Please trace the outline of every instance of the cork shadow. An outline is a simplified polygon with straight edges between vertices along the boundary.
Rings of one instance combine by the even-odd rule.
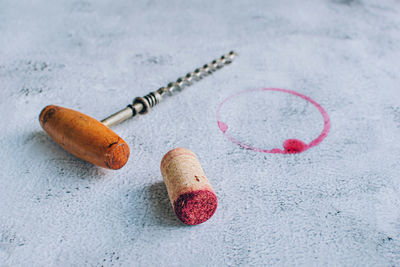
[[[41,162],[37,163],[39,164],[43,163],[53,171],[60,173],[63,177],[65,175],[82,179],[100,179],[106,175],[106,171],[101,168],[80,159],[72,155],[63,149],[56,143],[43,131],[34,131],[24,136],[23,145],[29,147],[27,153],[31,155],[32,158],[38,158]]]
[[[154,221],[157,225],[164,226],[183,227],[184,225],[176,216],[170,202],[166,187],[164,182],[158,182],[153,184],[147,188],[150,200],[149,207],[150,205],[149,212],[153,217]]]

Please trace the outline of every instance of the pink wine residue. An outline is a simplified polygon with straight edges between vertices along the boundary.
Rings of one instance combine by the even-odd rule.
[[[321,143],[325,138],[327,136],[330,129],[330,121],[329,117],[327,113],[322,107],[322,106],[312,99],[306,96],[294,91],[286,89],[272,88],[264,88],[260,89],[252,89],[239,92],[230,96],[220,103],[217,109],[216,115],[218,126],[223,133],[229,140],[243,148],[251,150],[258,152],[269,153],[294,154],[303,152]],[[275,91],[279,92],[288,93],[299,97],[309,102],[317,108],[321,114],[324,121],[324,126],[322,131],[318,137],[317,137],[308,144],[300,140],[294,138],[288,139],[283,142],[283,150],[279,148],[267,149],[257,148],[246,144],[238,140],[227,134],[228,126],[225,122],[222,122],[219,118],[219,114],[220,110],[225,103],[238,96],[247,93],[255,92],[258,91]]]
[[[225,134],[228,128],[228,125],[225,123],[221,121],[217,121],[218,123],[218,125],[222,132]]]

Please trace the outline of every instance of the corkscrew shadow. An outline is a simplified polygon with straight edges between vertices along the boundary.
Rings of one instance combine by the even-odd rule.
[[[150,205],[149,210],[152,216],[154,221],[157,225],[164,226],[168,226],[181,227],[185,225],[179,221],[176,216],[172,208],[167,191],[166,187],[164,182],[157,182],[148,187],[147,190],[150,199],[149,204]]]
[[[31,154],[31,158],[38,160],[38,164],[42,164],[46,166],[46,170],[57,173],[62,176],[77,177],[83,179],[100,179],[108,173],[101,168],[80,159],[72,155],[63,149],[56,143],[43,131],[35,131],[26,135],[23,140],[23,144],[28,147],[27,153]]]

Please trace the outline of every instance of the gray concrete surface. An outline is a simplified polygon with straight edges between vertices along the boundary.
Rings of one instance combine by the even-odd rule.
[[[400,46],[400,2],[392,0],[378,1],[344,0],[266,1],[12,1],[0,0],[0,163],[0,266],[316,266],[395,266],[400,264]],[[297,155],[265,154],[243,149],[229,141],[217,127],[215,111],[224,98],[239,91],[265,87],[289,88],[310,97],[325,107],[333,125],[328,136],[319,146]],[[101,169],[81,161],[62,150],[41,130],[38,120],[39,111],[48,104],[63,105],[101,119],[130,103],[133,98],[153,90],[232,49],[241,54],[234,63],[161,104],[144,116],[133,119],[113,128],[131,146],[132,154],[129,163],[118,172]],[[222,112],[233,136],[260,147],[280,147],[284,139],[297,137],[309,142],[322,128],[322,120],[314,107],[290,95],[265,93],[224,106]],[[159,169],[161,158],[168,150],[180,146],[187,147],[197,154],[219,198],[219,206],[215,215],[203,225],[189,227],[181,224],[173,214]]]

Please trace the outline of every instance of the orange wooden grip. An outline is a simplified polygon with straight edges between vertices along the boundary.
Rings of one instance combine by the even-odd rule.
[[[43,109],[39,117],[40,123],[42,127],[59,145],[72,154],[84,160],[104,168],[115,169],[119,169],[123,167],[128,160],[130,152],[129,147],[126,142],[110,129],[95,119],[77,111],[57,106],[51,105]]]

